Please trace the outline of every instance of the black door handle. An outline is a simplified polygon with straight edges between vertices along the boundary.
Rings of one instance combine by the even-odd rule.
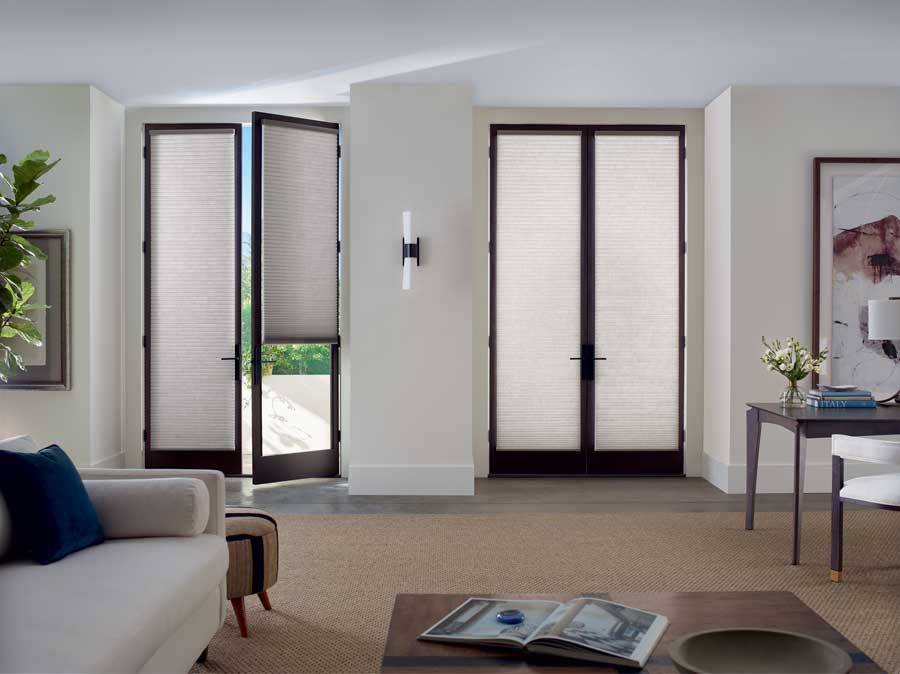
[[[224,358],[220,358],[220,360],[225,361],[234,361],[237,359],[234,357],[222,357]]]

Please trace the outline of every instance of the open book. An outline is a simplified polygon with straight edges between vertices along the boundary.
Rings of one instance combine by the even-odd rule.
[[[599,599],[582,597],[563,603],[538,600],[511,600],[471,598],[418,637],[423,640],[516,648],[529,653],[545,654],[634,667],[643,667],[668,624],[666,617]],[[524,614],[524,620],[517,624],[504,624],[498,620],[497,613],[516,609]]]

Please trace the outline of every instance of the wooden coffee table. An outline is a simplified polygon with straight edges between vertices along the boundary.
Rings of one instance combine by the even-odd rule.
[[[669,655],[669,645],[676,637],[702,630],[729,627],[755,627],[789,630],[820,638],[835,644],[848,652],[854,663],[852,672],[884,672],[876,664],[791,592],[697,592],[693,593],[615,593],[582,595],[602,598],[667,616],[670,624],[643,671],[650,673],[676,672]],[[395,673],[495,672],[500,671],[530,672],[570,674],[574,671],[619,672],[618,668],[577,661],[530,656],[526,660],[522,654],[505,650],[418,641],[417,636],[471,596],[492,597],[508,599],[537,598],[564,602],[579,595],[526,595],[399,594],[396,598],[382,664],[382,672]]]

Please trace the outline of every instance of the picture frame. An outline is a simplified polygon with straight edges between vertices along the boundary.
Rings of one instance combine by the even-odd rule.
[[[70,230],[39,230],[19,233],[47,255],[47,260],[34,260],[21,275],[30,277],[36,288],[31,303],[50,305],[46,311],[35,312],[32,316],[43,337],[43,345],[37,348],[19,340],[15,348],[25,361],[27,370],[10,376],[8,382],[0,382],[0,389],[67,390],[71,389],[70,260]]]
[[[900,157],[815,157],[813,169],[813,267],[812,290],[812,346],[819,350],[828,348],[829,353],[820,375],[812,374],[812,385],[854,385],[873,392],[876,396],[890,394],[900,388],[900,360],[897,355],[900,343],[867,340],[868,300],[900,296]]]

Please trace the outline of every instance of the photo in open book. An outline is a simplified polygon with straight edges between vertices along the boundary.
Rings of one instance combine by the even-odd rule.
[[[624,658],[631,658],[649,630],[657,616],[653,614],[608,602],[587,600],[575,616],[564,625],[545,625],[541,630],[541,635],[553,633],[558,638]]]

